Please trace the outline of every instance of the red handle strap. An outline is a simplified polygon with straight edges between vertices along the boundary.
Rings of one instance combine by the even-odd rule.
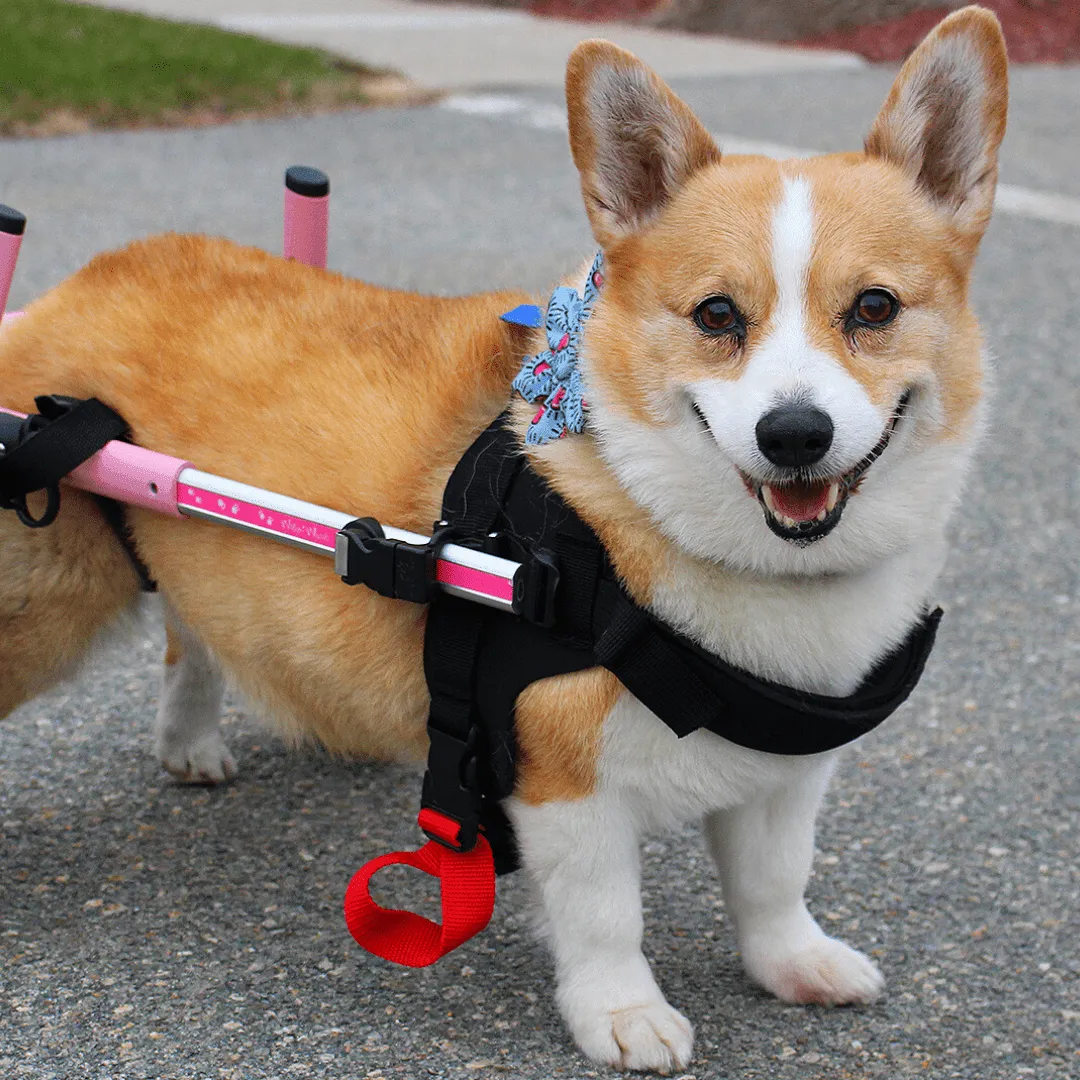
[[[418,851],[389,853],[366,863],[353,877],[347,889],[344,902],[345,919],[350,933],[365,950],[392,962],[412,967],[422,967],[430,965],[484,929],[490,920],[495,901],[495,879],[493,855],[488,841],[481,834],[471,852],[454,852],[433,839]],[[382,868],[400,864],[414,867],[439,879],[441,886],[442,925],[409,911],[383,908],[372,899],[369,890],[370,879]],[[456,840],[458,825],[431,810],[422,810],[419,821],[426,832]]]

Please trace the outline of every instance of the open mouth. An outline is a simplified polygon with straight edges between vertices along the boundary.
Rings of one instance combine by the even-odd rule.
[[[911,393],[907,390],[899,400],[878,442],[866,456],[851,469],[839,476],[823,478],[795,478],[778,482],[757,481],[739,470],[748,491],[762,506],[767,525],[778,537],[798,545],[804,545],[825,537],[839,522],[849,498],[857,492],[869,469],[886,449],[909,405]]]

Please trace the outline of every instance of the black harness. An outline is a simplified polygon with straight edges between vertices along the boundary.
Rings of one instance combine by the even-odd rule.
[[[757,678],[708,652],[635,602],[621,585],[600,539],[530,466],[504,413],[474,442],[454,470],[444,494],[443,517],[427,545],[386,539],[378,522],[366,517],[347,524],[343,581],[367,586],[386,596],[430,604],[424,647],[424,666],[431,699],[429,721],[430,749],[421,803],[458,826],[456,840],[428,833],[451,850],[471,851],[481,829],[494,851],[496,869],[502,874],[518,866],[513,834],[499,803],[513,792],[515,779],[514,711],[519,694],[535,681],[599,666],[611,671],[628,690],[680,738],[702,728],[744,748],[779,755],[811,755],[836,749],[871,731],[896,710],[916,686],[933,645],[942,610],[926,613],[899,648],[880,661],[854,693],[842,699],[808,693]],[[36,398],[40,415],[21,420],[0,413],[0,508],[14,509],[25,525],[41,528],[56,518],[60,479],[112,439],[130,436],[123,419],[96,399]],[[439,545],[451,541],[522,563],[515,581],[514,614],[441,592],[434,583]],[[103,509],[147,588],[153,586],[129,539],[120,505],[102,498]],[[26,494],[44,489],[48,494],[46,511],[36,520],[26,508]]]
[[[431,744],[422,803],[461,824],[459,850],[469,850],[480,827],[492,844],[500,874],[516,867],[512,835],[498,803],[513,791],[515,774],[514,708],[518,695],[534,681],[598,666],[605,668],[680,738],[702,728],[742,747],[773,754],[810,755],[837,749],[874,729],[900,706],[917,684],[934,643],[941,609],[926,613],[899,648],[880,661],[852,695],[838,698],[804,692],[760,679],[711,654],[636,603],[622,587],[600,539],[530,466],[503,414],[474,442],[454,471],[444,494],[442,525],[458,544],[480,541],[487,550],[524,563],[523,618],[440,593],[432,596],[423,657],[431,699],[429,726]]]

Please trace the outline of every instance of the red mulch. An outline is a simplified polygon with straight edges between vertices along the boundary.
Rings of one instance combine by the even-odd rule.
[[[631,21],[651,13],[660,6],[661,0],[535,0],[527,5],[532,12],[538,14],[585,21]]]
[[[978,0],[997,14],[1003,26],[1012,62],[1080,63],[1080,0]],[[906,57],[931,28],[948,13],[948,8],[918,10],[898,19],[828,33],[792,44],[852,51],[872,61],[899,61]],[[648,15],[661,6],[662,0],[533,0],[526,5],[537,14],[591,21],[632,20]]]
[[[1016,62],[1080,63],[1080,0],[1059,0],[1055,4],[1044,0],[980,0],[981,5],[993,10],[1001,21],[1006,38],[1010,60]],[[925,9],[912,12],[906,16],[882,23],[864,25],[802,40],[799,45],[847,50],[857,53],[872,61],[898,61],[906,57],[932,27],[948,13],[948,9]]]

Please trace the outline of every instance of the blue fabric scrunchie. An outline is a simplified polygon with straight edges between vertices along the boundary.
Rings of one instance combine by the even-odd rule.
[[[581,294],[574,288],[559,285],[552,293],[544,322],[548,349],[525,359],[511,386],[527,401],[541,404],[527,429],[526,442],[535,446],[563,437],[569,432],[580,434],[584,429],[588,405],[583,396],[584,390],[581,374],[577,366],[581,335],[603,282],[603,255],[598,253],[593,263]]]

